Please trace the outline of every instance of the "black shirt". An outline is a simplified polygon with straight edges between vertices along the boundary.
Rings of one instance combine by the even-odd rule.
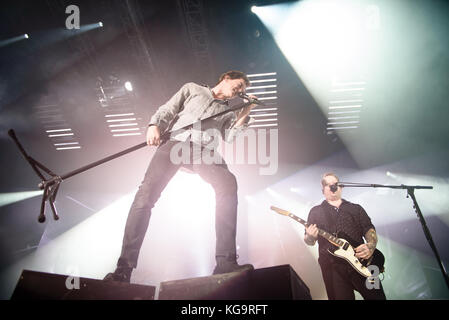
[[[361,206],[342,199],[342,202],[339,208],[332,206],[325,200],[319,205],[312,208],[309,213],[308,220],[308,224],[316,224],[318,228],[349,241],[354,248],[359,245],[364,243],[363,237],[369,229],[375,228],[365,210]],[[319,263],[334,263],[342,259],[334,258],[327,250],[333,251],[337,248],[323,237],[318,236],[319,254]]]

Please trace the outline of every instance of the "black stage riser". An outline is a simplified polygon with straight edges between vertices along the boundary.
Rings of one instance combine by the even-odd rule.
[[[155,287],[117,282],[108,282],[99,280],[84,278],[79,278],[63,275],[53,274],[24,270],[12,295],[11,300],[153,300],[155,295]]]
[[[278,266],[237,273],[231,273],[164,282],[160,283],[159,300],[311,300],[309,288],[289,265]],[[19,280],[11,299],[16,300],[153,300],[155,295],[155,287],[150,286],[98,280],[24,270]]]
[[[160,283],[159,300],[311,300],[310,290],[307,286],[289,265],[283,265],[272,267],[259,269],[238,273],[237,272],[211,276],[164,282]]]

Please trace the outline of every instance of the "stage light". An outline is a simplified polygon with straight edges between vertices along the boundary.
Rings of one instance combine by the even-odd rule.
[[[103,27],[103,23],[101,22],[98,23],[99,27]]]
[[[18,192],[4,193],[0,194],[0,207],[28,199],[38,196],[42,195],[43,191],[41,190],[37,190],[39,191],[30,191]]]
[[[253,6],[252,5],[251,10],[253,13],[257,13],[258,6],[257,8],[257,6]]]
[[[0,47],[2,47],[7,46],[12,44],[29,38],[29,35],[27,34],[22,34],[22,35],[7,39],[3,40],[0,40]]]
[[[125,81],[125,88],[126,90],[131,92],[132,90],[133,92],[133,88],[131,82],[127,81],[126,83]]]

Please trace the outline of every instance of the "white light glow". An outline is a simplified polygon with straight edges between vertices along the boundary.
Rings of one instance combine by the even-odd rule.
[[[275,127],[279,125],[276,123],[274,124],[264,124],[250,125],[251,128],[264,127]]]
[[[246,90],[262,89],[265,88],[275,88],[278,86],[276,85],[266,85],[264,86],[255,86],[247,87]]]
[[[112,128],[113,127],[121,127],[138,125],[138,123],[127,123],[123,124],[117,124],[107,125]]]
[[[123,113],[121,114],[109,114],[104,116],[107,117],[111,117],[126,116],[132,116],[135,114],[133,113]]]
[[[71,145],[76,145],[80,143],[78,142],[70,142],[66,143],[55,143],[54,146],[58,146]]]
[[[277,91],[263,91],[259,92],[253,92],[250,94],[254,95],[258,95],[269,94],[277,93]]]
[[[270,31],[279,47],[322,109],[325,110],[329,90],[332,83],[348,85],[349,82],[364,83],[360,81],[338,81],[336,75],[343,71],[345,75],[355,70],[359,70],[366,53],[367,41],[364,36],[363,17],[357,10],[357,6],[350,1],[338,2],[327,0],[305,0],[297,2],[259,7],[257,15]],[[335,88],[333,92],[358,91],[363,91],[365,88]]]
[[[272,76],[278,74],[275,72],[271,72],[269,73],[250,74],[247,74],[247,77],[253,77],[268,76]]]
[[[81,149],[81,146],[75,146],[73,147],[64,147],[56,148],[56,150],[68,150]]]
[[[137,119],[135,118],[125,118],[123,119],[117,119],[107,120],[107,122],[113,122],[128,121],[134,121]]]
[[[363,106],[361,105],[348,105],[344,106],[329,106],[329,109],[337,109],[352,108],[360,108]]]
[[[261,117],[272,116],[276,116],[279,114],[277,113],[268,113],[266,114],[259,114],[251,115],[251,117]]]
[[[265,108],[261,109],[253,109],[249,112],[260,112],[271,111],[275,111],[279,109],[277,108]]]
[[[132,82],[127,81],[126,83],[125,81],[125,89],[128,91],[133,91],[133,87],[131,83]]]
[[[68,136],[72,136],[75,134],[73,133],[66,133],[64,134],[55,134],[49,135],[47,136],[51,138],[53,137],[57,137]]]
[[[270,79],[265,79],[257,80],[253,80],[249,81],[252,83],[256,83],[269,82],[273,82],[278,80],[274,78]]]
[[[140,133],[129,133],[117,134],[113,134],[113,137],[117,137],[130,136],[135,136],[143,134],[139,132]]]
[[[119,132],[132,131],[136,131],[140,129],[138,128],[128,128],[124,129],[112,129],[111,132]]]
[[[65,132],[73,130],[69,128],[70,129],[58,129],[50,130],[46,130],[47,133],[61,132]]]
[[[0,207],[24,200],[27,199],[42,195],[44,191],[40,190],[37,190],[39,191],[26,191],[22,192],[2,193],[0,195]]]

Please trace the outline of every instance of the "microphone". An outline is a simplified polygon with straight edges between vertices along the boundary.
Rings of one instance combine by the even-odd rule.
[[[334,194],[338,189],[339,184],[337,183],[334,184],[329,186],[330,189]]]
[[[240,98],[245,99],[246,99],[253,104],[264,105],[264,103],[260,101],[256,98],[252,98],[246,94],[241,92],[239,92],[238,95]]]

